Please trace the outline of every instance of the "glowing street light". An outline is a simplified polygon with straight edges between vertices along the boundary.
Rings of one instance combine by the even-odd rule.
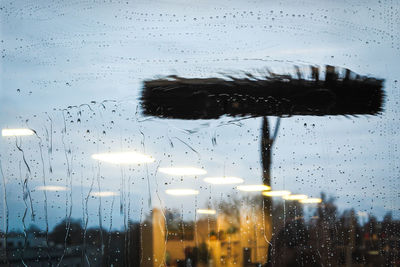
[[[322,199],[320,198],[309,198],[305,199],[299,200],[300,203],[307,204],[317,204],[322,202]]]
[[[266,185],[260,184],[258,185],[243,185],[237,186],[237,189],[241,191],[250,192],[257,192],[266,191],[271,189],[271,187]]]
[[[24,128],[20,128],[18,129],[2,129],[2,136],[6,136],[4,137],[11,136],[29,136],[34,134],[34,131],[30,129]]]
[[[198,190],[188,189],[167,189],[165,192],[170,195],[177,196],[181,196],[198,195],[199,193],[199,191]]]
[[[308,198],[308,196],[303,194],[294,194],[292,195],[287,195],[282,197],[283,199],[288,200],[304,200]]]
[[[268,191],[261,193],[265,196],[270,197],[286,196],[291,194],[291,192],[286,190],[278,190],[276,191]]]
[[[162,167],[164,168],[159,168],[159,170],[162,174],[163,173],[170,175],[176,175],[180,176],[187,175],[203,175],[207,173],[204,169],[197,168],[193,167]]]
[[[216,214],[216,210],[210,209],[197,209],[197,213],[202,214],[214,215]]]
[[[242,178],[230,176],[224,176],[222,177],[207,177],[203,179],[203,181],[211,184],[218,185],[237,184],[243,183],[244,181]]]
[[[91,196],[96,197],[103,197],[118,196],[119,194],[119,193],[111,191],[97,191],[99,192],[94,192],[90,193]]]
[[[68,189],[67,187],[61,186],[47,185],[45,186],[40,186],[36,187],[36,190],[41,191],[67,191]]]
[[[105,162],[115,164],[132,164],[151,163],[155,161],[155,159],[154,158],[148,155],[143,154],[136,152],[120,152],[118,153],[107,153],[93,154],[92,157],[94,159]]]

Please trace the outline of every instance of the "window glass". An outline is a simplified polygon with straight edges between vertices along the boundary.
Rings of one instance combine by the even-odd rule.
[[[186,2],[177,0],[155,1],[22,1],[3,1],[0,5],[1,31],[0,148],[0,266],[365,266],[400,266],[399,117],[400,3],[390,0],[372,2],[350,1],[269,1],[231,0]]]

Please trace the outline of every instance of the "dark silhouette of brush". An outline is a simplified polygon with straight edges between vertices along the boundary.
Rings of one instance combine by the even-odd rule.
[[[277,75],[272,73],[262,78],[257,78],[247,73],[245,78],[228,77],[228,79],[216,78],[190,79],[174,76],[170,76],[164,79],[149,80],[145,81],[141,99],[143,114],[163,118],[192,120],[205,119],[216,119],[222,116],[245,117],[263,117],[261,147],[261,153],[263,172],[263,184],[271,186],[271,159],[272,146],[277,135],[280,121],[280,117],[299,115],[312,115],[316,116],[335,115],[376,115],[383,111],[384,94],[383,89],[383,80],[358,75],[347,69],[341,75],[334,66],[326,66],[324,79],[320,79],[320,70],[316,67],[311,67],[311,79],[304,79],[300,70],[296,67],[297,78],[289,75]],[[264,196],[263,201],[265,224],[264,233],[269,241],[272,236],[272,199]],[[279,116],[274,131],[271,137],[269,124],[267,116]]]
[[[244,78],[229,77],[229,79],[216,78],[190,79],[174,76],[170,76],[164,79],[151,80],[145,81],[141,100],[144,115],[178,119],[215,119],[225,115],[236,117],[241,116],[276,116],[280,117],[298,115],[361,115],[366,114],[373,115],[381,112],[384,95],[382,88],[383,80],[360,76],[347,69],[342,76],[337,72],[335,67],[326,66],[325,79],[320,80],[319,68],[311,67],[312,79],[303,79],[298,68],[296,76],[270,74],[263,78],[256,78],[249,74]]]

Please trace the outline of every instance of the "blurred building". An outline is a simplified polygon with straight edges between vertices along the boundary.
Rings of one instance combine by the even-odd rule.
[[[268,245],[270,241],[270,234],[264,229],[270,229],[270,221],[266,220],[261,211],[248,210],[242,214],[237,219],[225,214],[211,215],[200,215],[196,222],[180,222],[177,228],[169,227],[165,220],[165,216],[160,209],[155,208],[152,212],[152,221],[144,223],[142,227],[142,235],[145,241],[143,244],[143,262],[142,266],[159,266],[165,264],[169,266],[213,266],[217,267],[228,266],[257,266],[266,262],[268,253]]]

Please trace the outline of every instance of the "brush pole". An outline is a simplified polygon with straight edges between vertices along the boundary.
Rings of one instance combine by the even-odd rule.
[[[263,176],[262,181],[264,185],[271,186],[271,174],[272,152],[272,146],[275,139],[270,137],[270,131],[269,122],[267,117],[263,117],[262,122],[261,155],[262,166]],[[272,236],[272,198],[262,195],[263,207],[263,225],[265,238],[269,241],[264,243],[266,247],[268,252],[270,244],[267,242],[271,242]],[[276,135],[279,126],[279,122],[277,122],[274,135]],[[265,258],[265,262],[267,262],[269,258]]]

